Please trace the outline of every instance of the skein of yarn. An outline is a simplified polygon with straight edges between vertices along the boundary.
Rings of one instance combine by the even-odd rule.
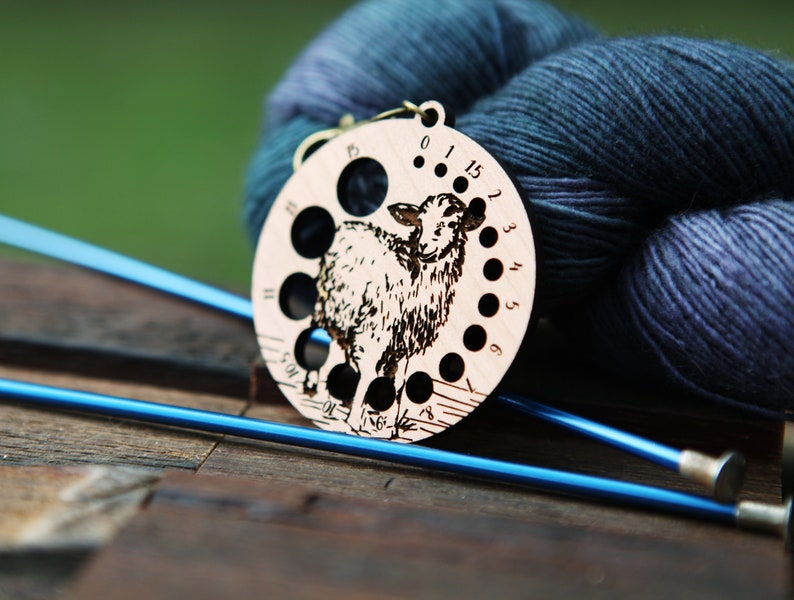
[[[515,177],[528,199],[545,257],[536,310],[551,318],[607,369],[666,383],[701,396],[777,416],[794,407],[794,65],[732,43],[672,37],[605,39],[585,23],[545,4],[518,0],[374,0],[352,8],[304,51],[268,100],[266,129],[249,172],[245,217],[254,240],[280,188],[290,176],[293,151],[308,134],[335,125],[345,112],[363,119],[400,104],[403,99],[437,99],[457,114],[457,128],[488,149]]]

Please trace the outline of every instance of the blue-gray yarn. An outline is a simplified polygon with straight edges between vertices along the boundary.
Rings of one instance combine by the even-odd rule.
[[[344,112],[363,118],[400,104],[403,99],[438,99],[458,114],[457,127],[490,150],[515,176],[528,197],[545,259],[538,311],[554,317],[601,363],[616,372],[649,377],[716,400],[777,414],[794,407],[794,70],[791,64],[731,43],[667,37],[604,40],[588,25],[545,4],[515,0],[375,0],[355,7],[327,30],[301,56],[269,99],[267,127],[249,172],[246,219],[255,238],[276,195],[290,175],[293,149],[310,133],[335,124]]]

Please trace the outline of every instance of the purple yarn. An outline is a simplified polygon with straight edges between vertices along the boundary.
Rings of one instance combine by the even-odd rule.
[[[512,0],[380,0],[355,7],[315,41],[297,61],[269,100],[267,130],[250,169],[246,218],[255,237],[276,195],[290,174],[292,150],[308,133],[335,123],[346,111],[363,118],[400,104],[402,98],[440,100],[457,112],[459,128],[489,149],[514,174],[529,198],[545,259],[538,311],[552,317],[612,371],[646,376],[710,398],[777,414],[794,407],[794,94],[794,70],[790,64],[735,44],[671,37],[600,40],[593,29],[545,4]]]

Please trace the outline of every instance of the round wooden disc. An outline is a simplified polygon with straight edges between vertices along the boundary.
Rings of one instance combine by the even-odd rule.
[[[444,108],[434,101],[420,106],[437,120],[428,125],[419,115],[373,122],[353,128],[326,143],[307,159],[281,191],[264,226],[255,257],[252,292],[256,329],[264,361],[283,393],[300,412],[322,428],[401,441],[417,441],[441,431],[465,417],[494,390],[513,360],[528,328],[535,290],[536,262],[533,236],[527,214],[515,185],[491,155],[471,139],[445,124]]]

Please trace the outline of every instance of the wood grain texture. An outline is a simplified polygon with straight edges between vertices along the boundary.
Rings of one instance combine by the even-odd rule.
[[[26,552],[64,550],[82,550],[97,547],[109,541],[124,524],[134,515],[160,476],[159,471],[137,468],[91,465],[79,467],[43,467],[0,466],[0,489],[4,490],[0,498],[0,552],[21,551]]]
[[[9,552],[0,552],[0,600],[52,600],[64,597],[67,589],[76,575],[89,559],[91,554],[89,549],[72,550]]]
[[[246,397],[248,393],[249,362],[259,353],[250,322],[131,284],[76,268],[0,258],[0,363],[83,374],[101,377]]]
[[[23,465],[110,464],[159,468],[196,469],[208,456],[221,436],[178,429],[148,425],[106,417],[85,415],[27,407],[23,403],[4,400],[0,403],[0,464]],[[70,375],[0,367],[0,377],[157,402],[236,414],[243,410],[244,403],[227,397]]]
[[[449,474],[366,459],[353,458],[320,451],[297,449],[281,445],[230,438],[226,438],[200,468],[202,474],[243,474],[249,477],[274,479],[286,483],[315,488],[329,493],[433,509],[463,511],[473,514],[487,514],[520,518],[541,524],[562,524],[569,527],[646,536],[648,540],[666,539],[684,542],[693,536],[711,539],[714,544],[741,547],[757,538],[782,552],[780,540],[737,531],[731,528],[654,512],[572,498],[514,486],[497,484]],[[597,458],[607,456],[592,445],[570,443],[576,440],[548,439],[526,447],[527,452],[546,446],[540,459],[535,455],[533,462],[545,466],[568,467],[597,474]],[[675,475],[636,460],[623,462],[619,453],[615,452],[615,462],[610,465],[610,476],[654,483],[677,489],[687,489]],[[274,417],[278,410],[271,407],[248,412],[258,417]],[[488,454],[477,447],[476,454]],[[465,449],[450,442],[458,451]]]
[[[616,596],[775,597],[788,595],[794,570],[775,538],[708,523],[367,460],[98,417],[80,416],[0,402],[0,468],[20,468],[62,465],[107,464],[199,472],[197,478],[169,474],[149,506],[135,516],[119,537],[96,555],[72,589],[72,597],[191,596],[198,598],[265,593],[270,597],[405,597],[407,588],[415,597],[527,597]],[[246,410],[238,382],[247,380],[254,342],[250,328],[231,318],[214,315],[204,331],[206,311],[111,280],[68,269],[0,261],[0,376],[232,413]],[[534,398],[669,443],[717,453],[732,446],[749,455],[749,479],[742,497],[778,503],[782,424],[688,398],[677,398],[641,383],[618,382],[592,369],[540,328],[527,346],[508,386]],[[452,450],[689,489],[675,474],[544,423],[488,404],[428,444]],[[87,557],[83,551],[0,552],[0,597],[56,597]],[[264,370],[256,369],[251,396],[262,401],[245,412],[249,416],[299,424],[308,424],[280,395]],[[44,478],[39,493],[52,489]],[[208,392],[193,392],[206,382]]]
[[[286,487],[278,481],[174,474],[166,478],[145,511],[87,569],[71,590],[70,598],[202,598],[266,596],[272,598],[492,598],[631,597],[665,598],[685,596],[710,598],[787,597],[790,564],[777,545],[762,537],[743,536],[741,545],[724,546],[693,534],[682,539],[656,538],[651,544],[645,535],[571,526],[559,521],[542,523],[537,521],[339,496],[327,492],[324,486]]]

